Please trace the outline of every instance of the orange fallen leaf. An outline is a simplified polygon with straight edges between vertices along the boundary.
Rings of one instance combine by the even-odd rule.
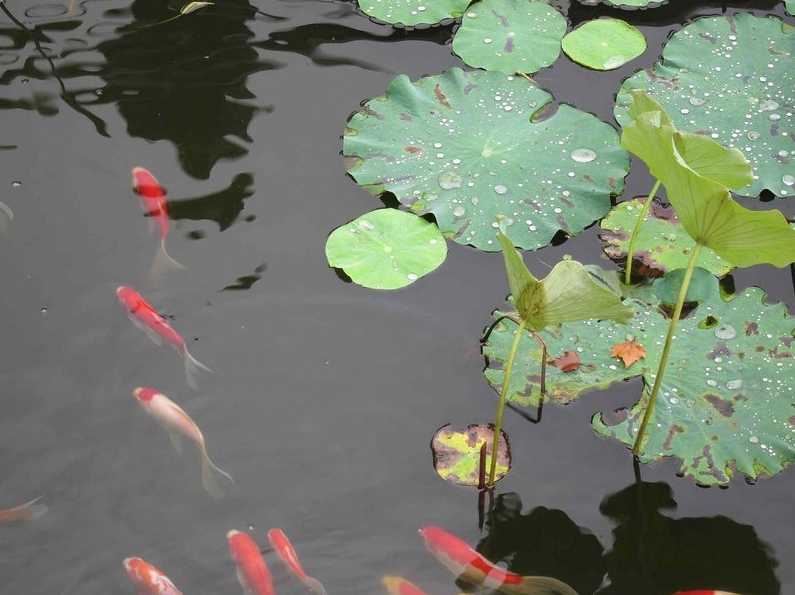
[[[621,359],[627,368],[631,366],[637,361],[646,356],[646,351],[644,347],[633,339],[615,345],[612,347],[611,356]]]
[[[580,358],[577,352],[571,351],[567,351],[561,356],[552,360],[551,361],[552,365],[566,373],[572,372],[578,369],[581,364]]]

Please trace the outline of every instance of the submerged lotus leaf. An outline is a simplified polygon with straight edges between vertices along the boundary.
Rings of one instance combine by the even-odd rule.
[[[785,8],[787,13],[791,15],[795,15],[795,0],[786,0],[785,3]]]
[[[561,40],[566,32],[567,26],[565,18],[553,7],[541,0],[480,0],[467,10],[453,40],[453,51],[461,57],[464,62],[471,66],[506,73],[533,73],[554,63],[560,54]]]
[[[460,17],[469,3],[469,0],[359,0],[359,8],[370,17],[389,24],[406,26],[429,25]]]
[[[694,267],[688,287],[685,302],[704,302],[720,291],[718,279],[712,273],[701,267]],[[653,286],[654,292],[660,303],[673,308],[676,303],[687,270],[683,268],[671,271],[654,281]]]
[[[633,270],[633,274],[651,277],[657,277],[668,271],[686,267],[695,242],[683,228],[674,210],[656,201],[652,205],[648,217],[642,226],[635,242]],[[599,235],[603,243],[603,250],[615,262],[625,262],[630,237],[646,198],[638,198],[617,204],[600,223],[601,230]],[[709,248],[703,246],[696,264],[719,276],[726,275],[734,266],[716,254]]]
[[[602,3],[608,6],[631,10],[634,9],[655,8],[667,3],[669,0],[580,0],[581,3],[590,6]]]
[[[434,468],[442,479],[461,485],[478,487],[480,474],[480,454],[482,446],[486,444],[486,469],[490,463],[494,436],[494,426],[490,424],[470,424],[463,430],[455,430],[448,424],[439,428],[433,437],[431,444]],[[496,481],[500,480],[511,470],[511,452],[507,434],[502,430],[498,447]]]
[[[482,71],[465,72],[456,68],[440,75],[425,77],[413,83],[403,74],[391,81],[385,96],[370,99],[349,121],[342,145],[348,171],[358,183],[374,193],[392,192],[398,200],[420,214],[433,213],[441,232],[457,241],[489,251],[501,249],[495,235],[500,227],[516,246],[530,250],[547,245],[559,229],[573,236],[609,211],[611,195],[621,191],[629,162],[613,128],[592,115],[562,104],[554,115],[541,118],[538,110],[549,107],[553,97],[523,78]]]
[[[396,289],[409,285],[422,276],[434,270],[445,260],[447,252],[446,242],[434,225],[413,214],[393,209],[379,209],[366,214],[331,232],[326,244],[326,256],[330,266],[343,269],[354,282],[365,287],[376,289]]]
[[[619,91],[615,108],[616,119],[623,125],[629,122],[628,108],[632,101],[632,90],[643,90],[663,105],[677,129],[708,135],[723,145],[741,150],[754,168],[754,183],[737,191],[744,195],[757,195],[765,188],[780,196],[792,196],[795,192],[795,152],[793,148],[793,111],[795,107],[795,70],[792,66],[795,55],[795,29],[776,17],[757,17],[747,13],[737,15],[699,18],[673,35],[664,50],[662,58],[653,69],[640,71],[625,81]]]
[[[598,70],[610,70],[618,68],[641,55],[645,51],[647,46],[645,36],[637,28],[622,20],[606,17],[586,22],[569,33],[562,40],[562,49],[573,61],[586,67]]]

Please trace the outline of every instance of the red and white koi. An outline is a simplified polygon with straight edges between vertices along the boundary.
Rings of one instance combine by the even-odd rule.
[[[381,580],[390,595],[426,595],[426,593],[409,581],[401,577],[393,576],[386,576]]]
[[[282,529],[277,528],[273,528],[268,531],[267,536],[270,544],[273,548],[279,558],[286,567],[309,591],[318,595],[326,595],[326,591],[323,585],[316,579],[308,575],[305,571],[292,544]]]
[[[127,313],[128,318],[154,342],[158,345],[165,343],[171,346],[183,357],[187,382],[192,388],[197,389],[197,377],[200,369],[211,373],[212,370],[194,358],[188,350],[185,340],[136,290],[126,286],[119,286],[116,290],[117,297]]]
[[[257,544],[248,534],[235,530],[227,532],[227,541],[231,557],[235,563],[238,580],[246,595],[275,595],[271,574]]]
[[[45,514],[48,510],[47,506],[39,502],[41,496],[21,505],[7,509],[0,509],[0,524],[28,521],[36,520]]]
[[[504,570],[491,562],[458,537],[438,527],[428,526],[420,529],[420,534],[424,537],[426,547],[435,558],[458,578],[471,585],[494,589],[510,595],[577,595],[576,591],[568,585],[554,578],[537,576],[523,576]]]
[[[184,437],[194,443],[200,455],[202,484],[207,492],[214,497],[220,497],[224,494],[221,484],[221,479],[234,483],[232,477],[213,462],[208,455],[204,436],[196,423],[182,408],[167,397],[155,389],[147,387],[140,387],[133,390],[133,395],[146,412],[157,420],[167,431],[174,447],[177,451],[181,453],[181,438]]]
[[[184,595],[160,569],[139,557],[131,557],[124,559],[123,564],[124,568],[129,579],[136,588],[138,595]]]
[[[132,172],[132,184],[134,192],[140,197],[142,207],[146,216],[152,218],[159,230],[160,246],[152,265],[152,273],[156,275],[162,274],[169,268],[182,269],[186,268],[170,256],[166,250],[166,240],[170,227],[166,197],[166,192],[152,173],[142,167],[133,167]]]

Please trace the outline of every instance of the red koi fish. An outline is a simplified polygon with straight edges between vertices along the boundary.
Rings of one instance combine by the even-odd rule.
[[[676,595],[738,595],[735,593],[723,591],[711,590],[690,590],[688,591],[679,591],[673,594]]]
[[[123,565],[129,579],[137,589],[138,595],[184,595],[166,575],[158,568],[144,560],[138,557],[131,557],[124,560]]]
[[[391,576],[386,576],[381,580],[390,595],[426,595],[426,593],[407,580],[401,577]]]
[[[168,268],[179,269],[186,268],[170,256],[166,250],[166,240],[170,227],[165,190],[151,172],[141,167],[133,167],[132,172],[132,184],[134,192],[139,195],[142,207],[146,216],[151,217],[159,229],[160,241],[160,247],[153,262],[151,270],[154,275],[163,274]]]
[[[273,548],[279,558],[289,571],[298,578],[309,591],[318,595],[326,595],[326,591],[323,585],[316,579],[308,575],[303,568],[295,550],[288,538],[282,529],[275,528],[269,530],[267,536],[270,544]]]
[[[426,547],[435,558],[458,578],[473,585],[497,590],[510,595],[577,595],[576,591],[568,585],[554,578],[537,576],[522,576],[505,570],[492,563],[462,540],[454,535],[438,527],[428,526],[419,530],[424,539]]]
[[[211,373],[209,368],[194,358],[189,352],[184,338],[176,331],[170,325],[138,292],[128,286],[119,286],[116,291],[117,297],[126,310],[129,319],[154,342],[161,346],[164,342],[172,347],[183,357],[187,381],[192,388],[197,389],[197,377],[200,369]]]
[[[185,437],[195,445],[200,455],[202,484],[207,492],[212,496],[217,498],[223,496],[224,492],[221,486],[221,479],[233,483],[232,477],[215,464],[208,455],[204,436],[196,423],[182,408],[167,397],[155,389],[147,387],[140,387],[133,390],[134,396],[145,411],[159,422],[167,432],[174,448],[181,454],[181,438]]]
[[[15,507],[7,509],[0,509],[0,524],[35,520],[46,514],[48,509],[46,505],[39,503],[40,497]]]
[[[235,563],[238,580],[246,595],[275,595],[271,574],[257,544],[248,534],[235,530],[227,532],[227,538],[230,554]]]

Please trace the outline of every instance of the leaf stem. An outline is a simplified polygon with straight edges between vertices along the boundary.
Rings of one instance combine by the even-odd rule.
[[[685,274],[680,288],[676,305],[669,325],[654,382],[646,407],[641,424],[632,449],[635,456],[642,454],[643,442],[648,424],[653,414],[656,401],[662,382],[667,365],[674,333],[678,323],[698,256],[702,245],[697,242],[692,249]]]
[[[647,217],[655,196],[661,184],[659,180],[655,180],[655,183],[647,197],[647,199],[631,233],[627,249],[627,257],[625,267],[625,285],[631,285],[631,273],[634,256],[635,245],[641,228]]]
[[[496,482],[496,468],[504,414],[506,403],[508,389],[510,385],[510,378],[513,365],[521,338],[524,334],[526,323],[522,318],[517,329],[505,367],[503,383],[499,398],[494,427],[494,437],[492,443],[492,450],[489,475],[488,486],[493,487]]]

